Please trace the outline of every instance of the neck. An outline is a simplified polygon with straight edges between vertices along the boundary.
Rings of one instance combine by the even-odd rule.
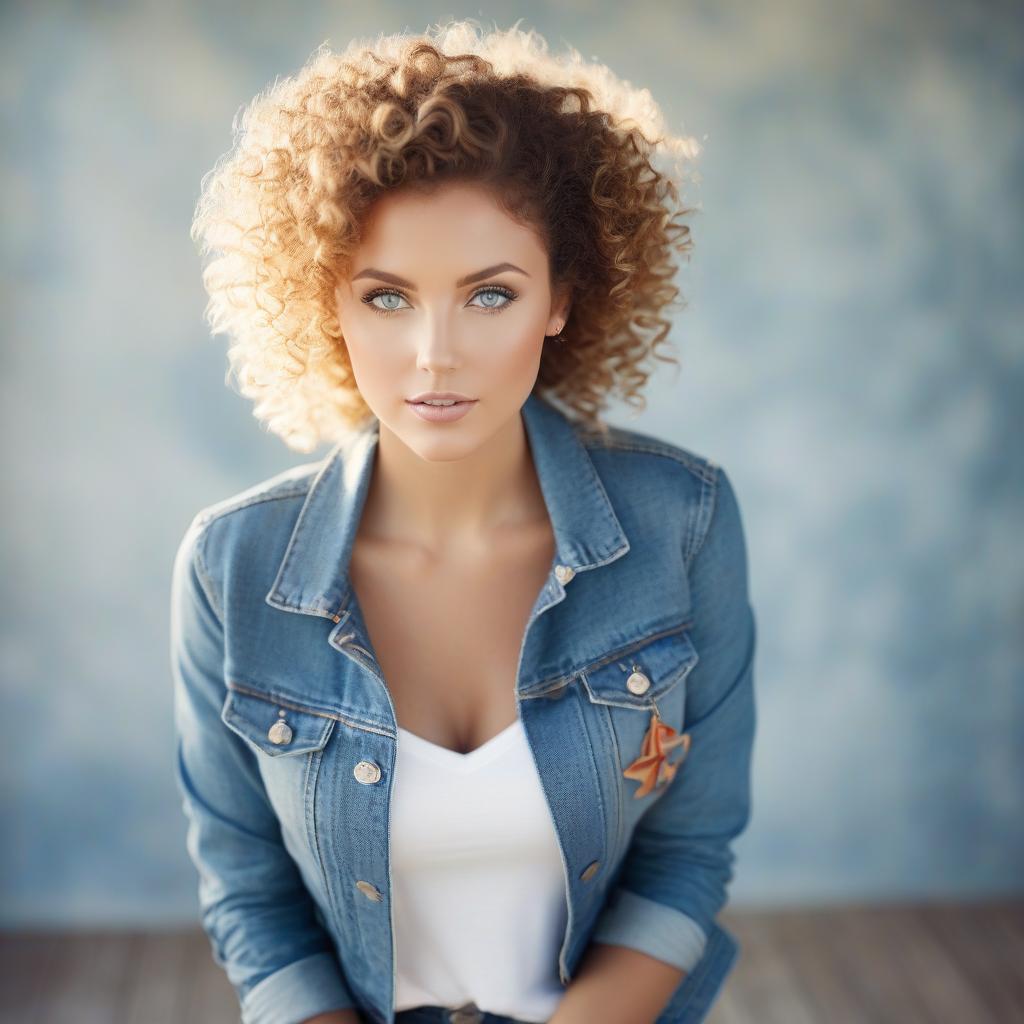
[[[535,523],[548,517],[521,415],[515,416],[493,436],[465,457],[446,461],[430,461],[422,458],[381,422],[375,464],[364,511],[362,528],[373,540],[409,543],[438,555],[456,546],[465,548],[467,544],[487,546],[499,531]]]

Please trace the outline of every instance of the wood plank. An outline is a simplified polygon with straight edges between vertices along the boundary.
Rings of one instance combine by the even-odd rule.
[[[137,960],[126,996],[122,1016],[123,1024],[181,1024],[185,1019],[186,995],[192,983],[194,931],[192,928],[175,932],[152,933],[140,937]]]
[[[0,976],[3,998],[0,1002],[0,1024],[39,1024],[52,991],[53,970],[65,937],[59,933],[41,932],[5,932],[0,935]]]
[[[790,965],[814,1019],[832,1024],[861,1024],[865,1021],[878,1019],[869,1012],[872,1007],[861,998],[860,988],[850,977],[849,956],[835,928],[835,913],[816,909],[786,911],[773,914],[768,926],[777,944]]]
[[[132,933],[121,932],[84,931],[67,934],[60,942],[58,956],[53,964],[48,997],[39,1018],[41,1024],[120,1024],[120,1011],[134,962],[133,949],[137,944]]]
[[[877,907],[850,906],[835,915],[836,926],[843,944],[849,951],[849,980],[856,986],[861,1000],[870,1010],[870,1020],[879,1024],[900,1024],[911,1021],[932,1021],[927,1003],[922,999],[919,990],[909,982],[902,940],[898,942],[890,926],[892,915]]]
[[[221,1024],[226,1021],[235,1024],[240,1020],[239,1002],[223,968],[213,959],[211,947],[204,933],[200,931],[194,934],[189,950],[189,970],[190,982],[183,1020],[200,1024]]]
[[[829,909],[729,912],[722,920],[740,943],[740,956],[709,1014],[709,1024],[946,1024],[1000,1024],[1024,1019],[1024,901],[981,904],[897,904],[881,907],[853,906]],[[240,1016],[236,995],[200,927],[174,932],[99,932],[55,933],[35,931],[0,933],[0,1024],[238,1024]]]
[[[915,990],[920,1002],[926,1007],[927,1020],[957,1022],[970,1021],[974,1024],[1001,1024],[1004,1019],[992,1016],[975,983],[964,968],[934,936],[929,929],[921,927],[917,914],[920,904],[898,905],[880,910],[880,927],[886,930],[894,946],[900,950],[900,958],[906,973],[906,983]]]
[[[999,962],[1001,970],[1005,973],[1005,985],[1008,997],[1006,1009],[1011,1015],[1010,1019],[1016,1018],[1024,1019],[1024,901],[1009,903],[1003,902],[993,907],[993,914],[996,924],[994,937],[999,949]]]
[[[944,903],[918,906],[914,913],[920,928],[945,949],[948,956],[977,997],[985,1006],[988,1018],[999,1022],[1024,1018],[1024,953],[1015,948],[1012,934],[1008,938],[1001,933],[1006,925],[1000,922],[998,906]],[[1011,914],[1010,928],[1012,933],[1013,923]]]
[[[937,938],[933,929],[926,927],[921,916],[922,904],[895,904],[887,907],[850,908],[835,916],[838,928],[854,939],[853,962],[862,966],[856,977],[872,999],[871,1020],[927,1020],[937,1023],[970,1021],[974,1024],[1003,1024],[1006,1018],[993,1013],[990,1003],[983,997],[978,977]],[[977,943],[979,937],[976,925],[968,941]]]
[[[735,1005],[743,1012],[744,1020],[764,1024],[820,1024],[807,1003],[783,949],[778,944],[774,929],[775,913],[768,911],[758,911],[744,914],[742,924],[734,929],[741,944],[741,954],[734,972],[738,977],[733,994]]]

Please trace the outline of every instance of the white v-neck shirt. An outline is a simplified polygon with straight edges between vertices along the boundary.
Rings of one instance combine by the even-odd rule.
[[[513,724],[468,754],[451,751],[400,727],[391,810],[391,869],[395,936],[396,1012],[421,1005],[459,1006],[472,1001],[482,1010],[532,1022],[548,1021],[565,992],[558,979],[558,956],[567,921],[564,871],[554,826],[520,717]]]

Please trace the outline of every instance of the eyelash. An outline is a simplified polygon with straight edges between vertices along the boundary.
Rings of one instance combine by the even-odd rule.
[[[474,300],[478,295],[488,292],[496,292],[505,296],[509,301],[500,306],[488,308],[480,306],[486,314],[498,313],[509,307],[519,296],[511,289],[501,286],[486,286],[475,292],[470,298]],[[408,301],[407,296],[402,292],[393,288],[380,288],[372,291],[363,296],[361,301],[368,305],[373,312],[386,317],[402,311],[398,309],[387,310],[374,305],[372,300],[379,295],[388,294],[396,294]]]

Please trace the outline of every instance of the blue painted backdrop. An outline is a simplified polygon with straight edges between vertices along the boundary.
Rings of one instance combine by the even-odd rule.
[[[1024,853],[1024,555],[1022,222],[1024,35],[1010,4],[652,3],[464,4],[426,11],[431,21],[463,15],[539,29],[556,48],[564,39],[655,94],[673,127],[703,142],[692,260],[679,275],[690,306],[676,318],[682,373],[660,367],[646,414],[634,421],[622,407],[612,418],[707,453],[730,471],[745,515],[760,633],[754,819],[739,844],[732,905],[992,893],[1021,888]],[[224,386],[225,342],[206,333],[199,261],[187,233],[202,174],[229,145],[234,112],[277,74],[292,73],[323,40],[340,50],[351,37],[426,26],[420,4],[304,4],[284,16],[278,3],[49,4],[0,13],[3,348],[4,550],[2,638],[2,914],[4,924],[192,922],[196,886],[174,782],[166,599],[174,547],[198,507],[303,459],[260,430],[246,401]]]

